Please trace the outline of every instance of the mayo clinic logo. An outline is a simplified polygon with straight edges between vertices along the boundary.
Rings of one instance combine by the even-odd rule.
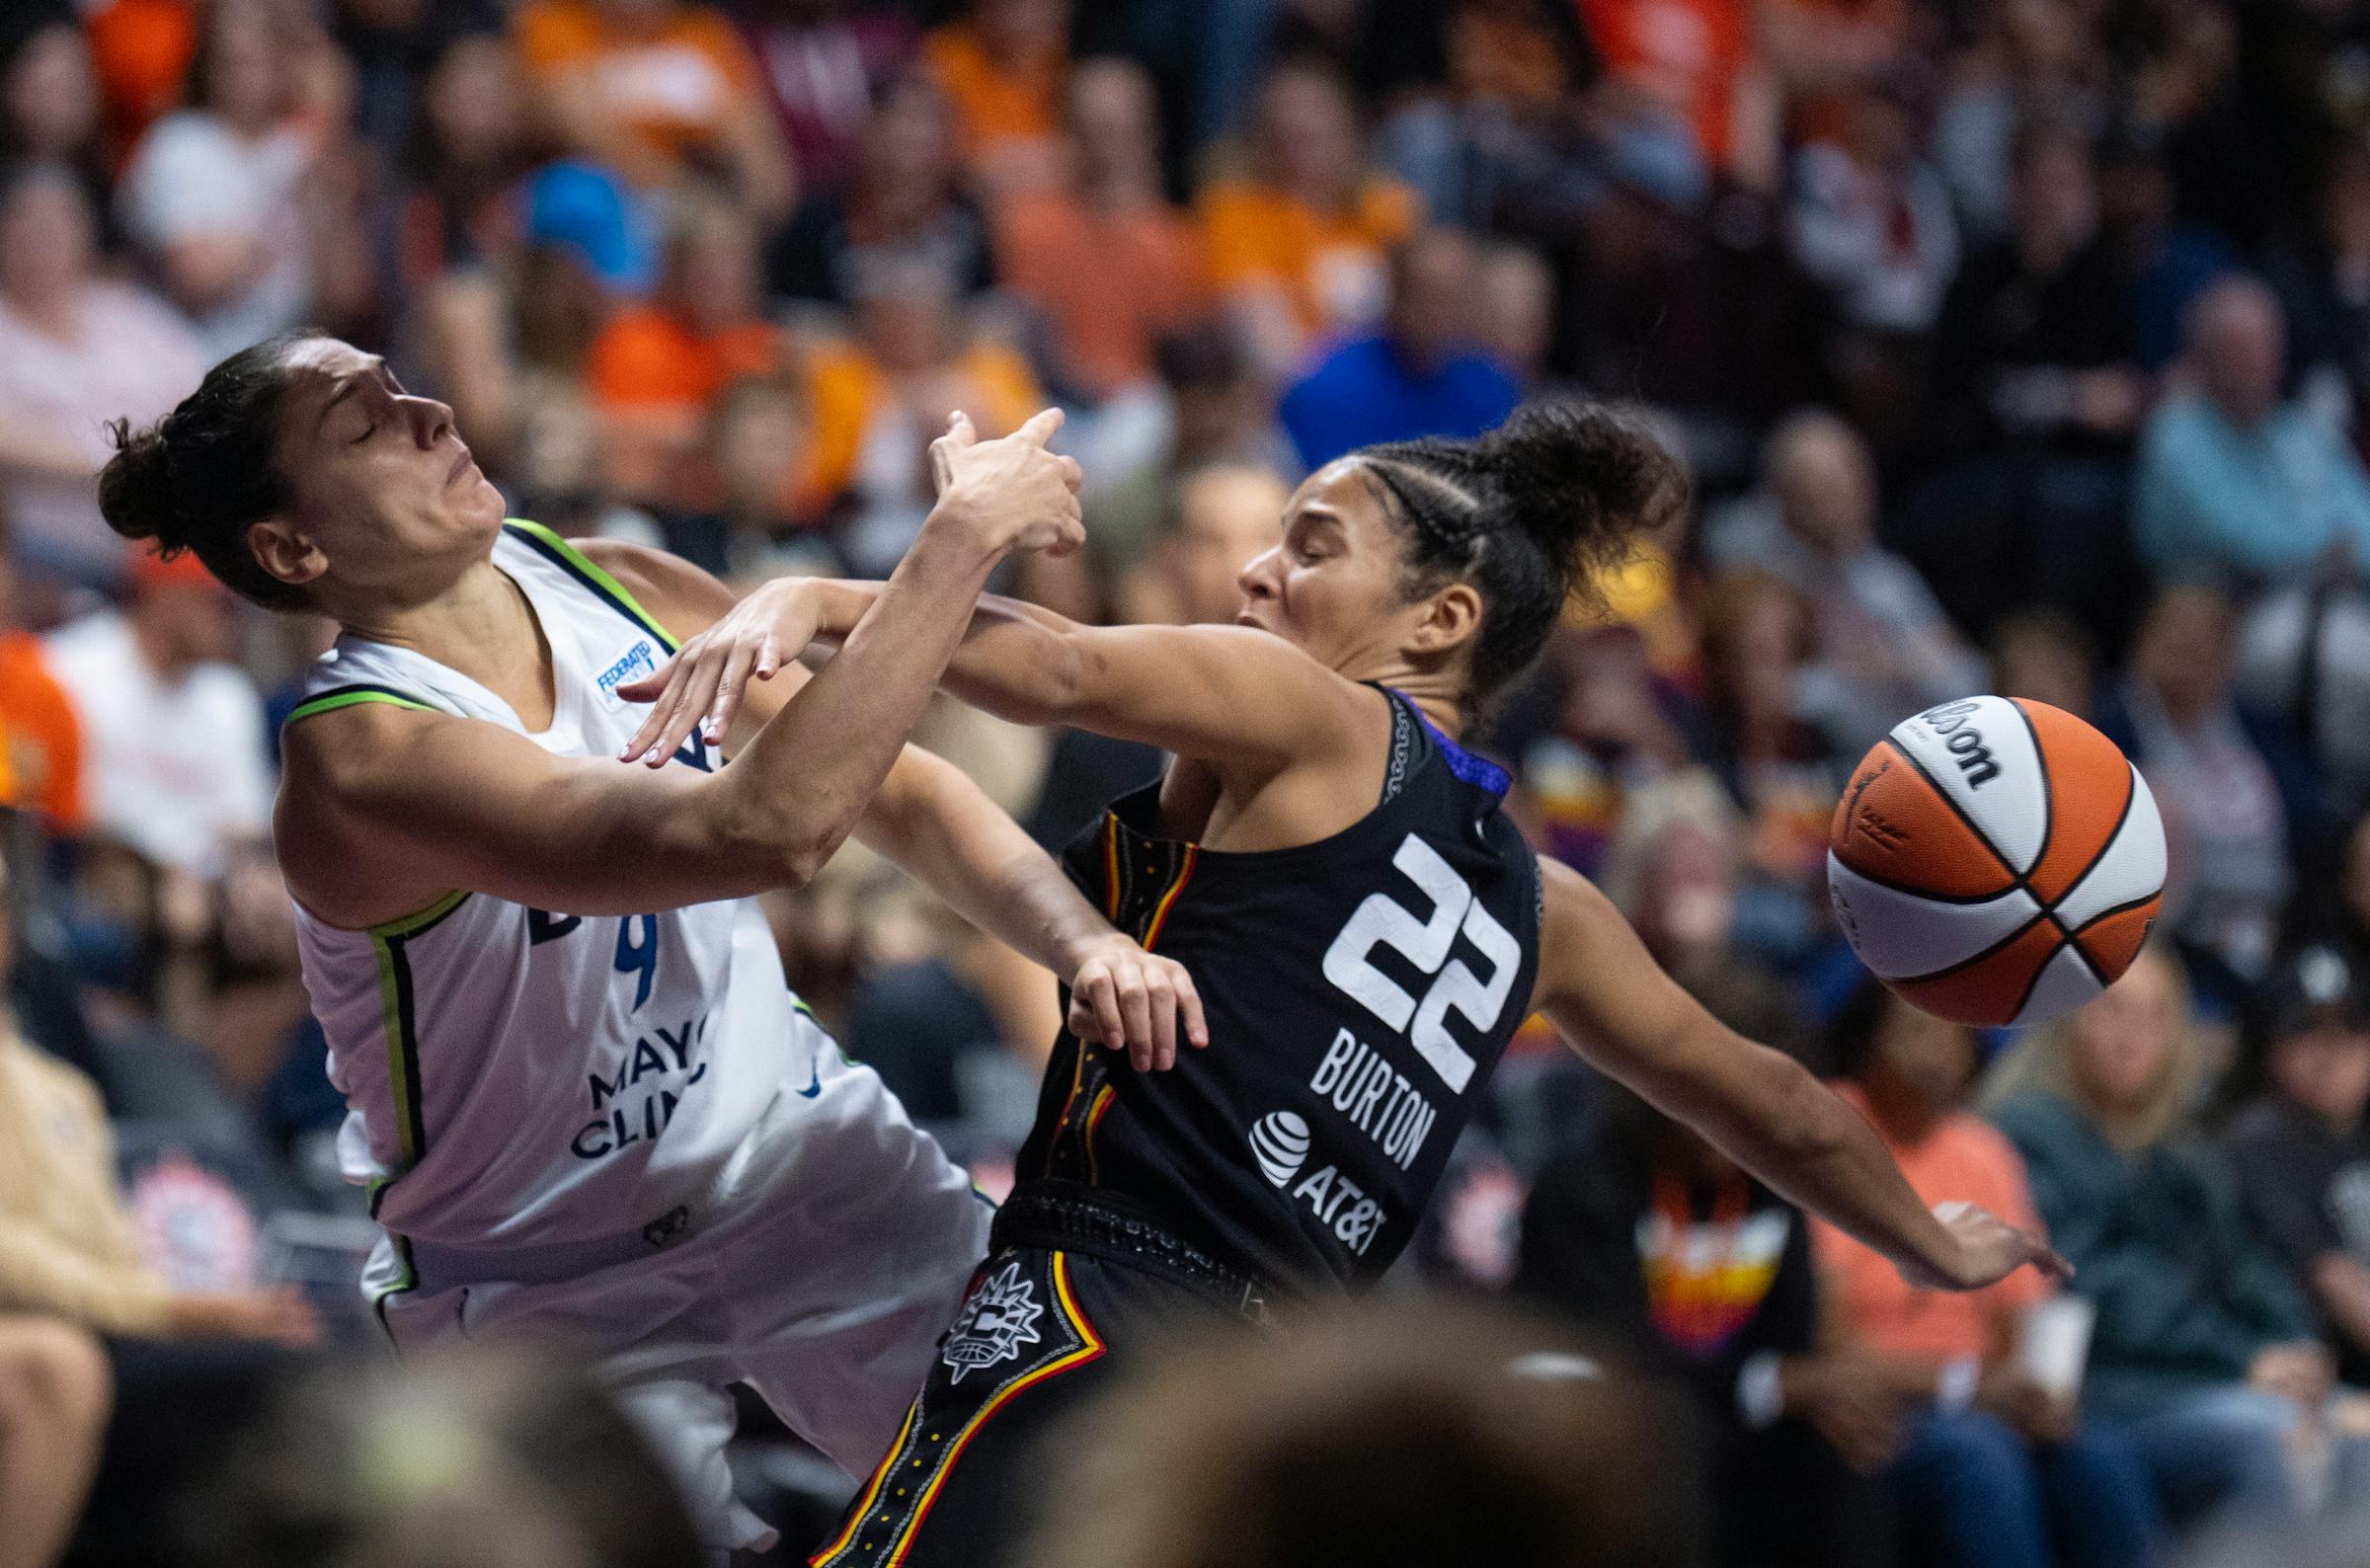
[[[1309,1130],[1304,1118],[1291,1111],[1272,1112],[1251,1127],[1248,1136],[1250,1146],[1262,1172],[1273,1185],[1283,1189],[1299,1171],[1307,1156],[1310,1145]]]

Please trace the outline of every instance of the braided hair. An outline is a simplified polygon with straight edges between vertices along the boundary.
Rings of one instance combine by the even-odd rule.
[[[1459,581],[1473,587],[1483,600],[1480,624],[1473,643],[1466,707],[1479,710],[1529,668],[1545,645],[1567,597],[1594,594],[1594,576],[1625,558],[1637,539],[1686,504],[1690,483],[1678,458],[1637,415],[1602,405],[1563,401],[1528,404],[1499,428],[1471,440],[1432,437],[1372,445],[1355,453],[1388,515],[1406,537],[1401,592],[1411,600]]]

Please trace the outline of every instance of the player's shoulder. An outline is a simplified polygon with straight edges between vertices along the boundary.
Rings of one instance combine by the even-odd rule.
[[[611,578],[678,640],[703,629],[732,605],[736,595],[709,572],[663,549],[622,540],[588,538],[574,542],[585,558]]]
[[[457,727],[474,723],[431,708],[367,700],[289,720],[280,732],[280,779],[272,819],[276,854],[292,893],[310,909],[339,923],[349,923],[342,902],[357,879],[356,870],[374,865],[385,852],[380,828],[401,807],[405,792],[453,774],[453,767],[437,763],[437,745]]]
[[[420,748],[440,727],[469,722],[416,702],[365,700],[307,714],[303,705],[281,726],[282,799],[336,807],[368,799],[375,786],[418,765]]]

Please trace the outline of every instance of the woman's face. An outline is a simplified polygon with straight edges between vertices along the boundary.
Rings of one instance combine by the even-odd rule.
[[[2179,1026],[2172,976],[2163,960],[2144,952],[2122,979],[2073,1016],[2073,1065],[2076,1088],[2094,1109],[2110,1114],[2127,1114],[2143,1108],[2156,1089],[2169,1063],[2174,1031]]]
[[[2330,1126],[2349,1129],[2359,1124],[2370,1098],[2370,1031],[2342,1022],[2330,1022],[2280,1041],[2271,1052],[2269,1070],[2280,1092]]]
[[[42,30],[21,48],[0,80],[0,118],[19,146],[33,157],[70,159],[88,144],[98,129],[100,102],[88,45],[79,27],[63,21]]]
[[[1747,721],[1776,721],[1792,714],[1797,671],[1805,635],[1803,608],[1790,591],[1774,584],[1765,590],[1755,591],[1737,610],[1720,677],[1733,695],[1740,716]]]
[[[54,296],[77,285],[89,272],[93,258],[94,238],[92,218],[84,195],[64,179],[36,174],[22,179],[0,204],[0,293],[19,300]]]
[[[1243,567],[1237,582],[1246,599],[1235,620],[1282,636],[1336,671],[1351,674],[1402,665],[1437,594],[1406,601],[1400,592],[1405,545],[1361,458],[1338,458],[1304,481],[1285,508],[1282,540]]]
[[[1897,997],[1888,995],[1874,1041],[1875,1058],[1897,1083],[1915,1092],[1931,1112],[1937,1113],[1958,1106],[1973,1078],[1979,1061],[1974,1033],[1964,1026],[1935,1017]]]
[[[1359,163],[1360,151],[1355,114],[1338,84],[1316,72],[1296,71],[1279,75],[1266,87],[1259,120],[1261,161],[1277,184],[1307,198],[1330,198],[1343,195]]]
[[[501,35],[487,34],[455,42],[438,61],[425,87],[425,106],[440,157],[463,165],[491,162],[516,145],[522,136],[524,94],[510,41]]]
[[[348,589],[419,591],[426,578],[442,578],[488,552],[502,525],[505,504],[455,431],[449,406],[406,393],[382,359],[334,339],[312,339],[291,349],[279,414],[278,461],[289,478],[293,501],[284,522],[318,549],[330,581]]]
[[[206,108],[243,132],[268,128],[282,112],[287,81],[280,45],[268,13],[259,5],[224,4],[214,18],[208,64]]]

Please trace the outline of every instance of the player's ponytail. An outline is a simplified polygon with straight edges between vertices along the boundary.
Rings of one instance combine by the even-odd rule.
[[[1689,485],[1683,464],[1639,415],[1598,404],[1563,401],[1527,404],[1501,427],[1471,441],[1434,438],[1370,446],[1358,454],[1380,483],[1387,508],[1407,533],[1408,590],[1417,595],[1461,580],[1479,591],[1484,606],[1471,657],[1468,707],[1480,708],[1529,667],[1542,649],[1568,596],[1592,593],[1595,576],[1625,557],[1640,534],[1658,525],[1686,501]]]
[[[99,475],[99,508],[112,529],[128,539],[147,542],[167,558],[192,550],[221,584],[267,609],[301,610],[311,607],[307,592],[265,572],[246,541],[248,527],[285,509],[289,494],[276,457],[277,418],[288,348],[312,335],[292,332],[257,344],[213,365],[197,389],[156,425],[140,430],[119,419],[108,427],[116,450]]]

